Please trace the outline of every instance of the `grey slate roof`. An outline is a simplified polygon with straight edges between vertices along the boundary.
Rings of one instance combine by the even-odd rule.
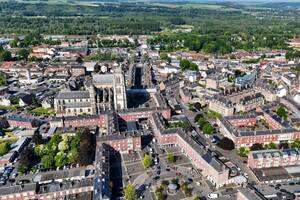
[[[31,183],[29,184],[24,184],[23,186],[19,185],[5,187],[5,186],[0,187],[0,196],[4,195],[15,194],[26,192],[28,192],[32,191],[36,192],[36,185],[37,187],[36,183]]]
[[[114,75],[112,74],[94,74],[92,75],[93,77],[93,81],[97,83],[106,84],[112,84],[114,79]]]
[[[56,98],[59,99],[85,99],[90,98],[90,93],[87,91],[63,91],[59,92],[59,93]]]

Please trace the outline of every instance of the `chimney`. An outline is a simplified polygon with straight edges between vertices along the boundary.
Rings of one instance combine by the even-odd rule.
[[[30,69],[27,69],[26,71],[28,81],[29,80],[31,80],[31,76]]]

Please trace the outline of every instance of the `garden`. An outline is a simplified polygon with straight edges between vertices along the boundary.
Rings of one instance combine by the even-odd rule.
[[[21,154],[20,159],[20,163],[18,168],[20,173],[25,173],[29,171],[36,171],[40,169],[60,169],[66,166],[77,165],[77,164],[85,166],[91,164],[94,159],[94,146],[95,148],[94,139],[94,135],[87,129],[81,132],[79,131],[74,134],[67,133],[61,134],[57,133],[52,136],[51,139],[46,142],[37,135],[33,136],[33,142],[36,144],[34,148],[27,147]]]

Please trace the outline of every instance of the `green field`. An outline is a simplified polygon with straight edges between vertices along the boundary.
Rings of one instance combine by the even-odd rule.
[[[216,10],[231,11],[238,10],[238,9],[221,5],[215,4],[196,3],[194,3],[178,4],[164,3],[149,3],[154,6],[158,6],[172,8],[176,8],[193,9],[201,9],[212,10]]]

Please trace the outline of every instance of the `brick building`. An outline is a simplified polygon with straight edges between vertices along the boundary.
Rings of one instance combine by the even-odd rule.
[[[223,116],[228,116],[232,115],[237,112],[244,112],[254,110],[259,107],[264,105],[265,101],[265,98],[262,93],[258,92],[256,92],[252,89],[243,90],[239,88],[233,88],[233,91],[229,90],[223,91],[225,92],[221,95],[216,95],[212,97],[209,101],[209,109],[219,113],[223,113]]]
[[[193,163],[196,168],[201,171],[201,174],[211,181],[216,187],[220,187],[230,182],[233,181],[229,179],[229,168],[216,157],[210,151],[206,150],[205,146],[190,136],[188,134],[184,133],[182,129],[166,129],[165,125],[164,120],[160,114],[154,113],[151,118],[150,121],[152,129],[157,140],[160,145],[175,145],[179,147],[182,151]]]
[[[101,135],[99,139],[100,141],[100,143],[104,143],[109,145],[110,146],[116,151],[123,153],[123,152],[134,151],[140,151],[142,147],[141,140],[141,135],[137,132],[120,132],[120,133],[105,135]]]
[[[266,150],[252,151],[248,156],[248,161],[247,163],[248,167],[253,168],[251,169],[260,168],[281,167],[288,166],[299,165],[300,163],[300,151],[297,149],[286,149],[282,150]]]
[[[236,147],[247,146],[251,146],[256,143],[267,144],[271,142],[277,143],[284,142],[290,142],[296,139],[300,139],[300,131],[294,128],[289,126],[289,124],[283,121],[276,116],[269,112],[257,112],[253,114],[243,115],[236,115],[232,116],[224,117],[217,119],[217,124],[219,125],[221,133],[225,136],[231,139],[235,143]],[[254,126],[261,118],[267,123],[270,128],[268,129],[255,129],[253,130],[241,128],[239,127],[246,126]]]
[[[40,125],[40,122],[37,120],[31,117],[18,115],[11,115],[7,117],[7,120],[10,127],[20,128],[24,128],[31,129]]]

